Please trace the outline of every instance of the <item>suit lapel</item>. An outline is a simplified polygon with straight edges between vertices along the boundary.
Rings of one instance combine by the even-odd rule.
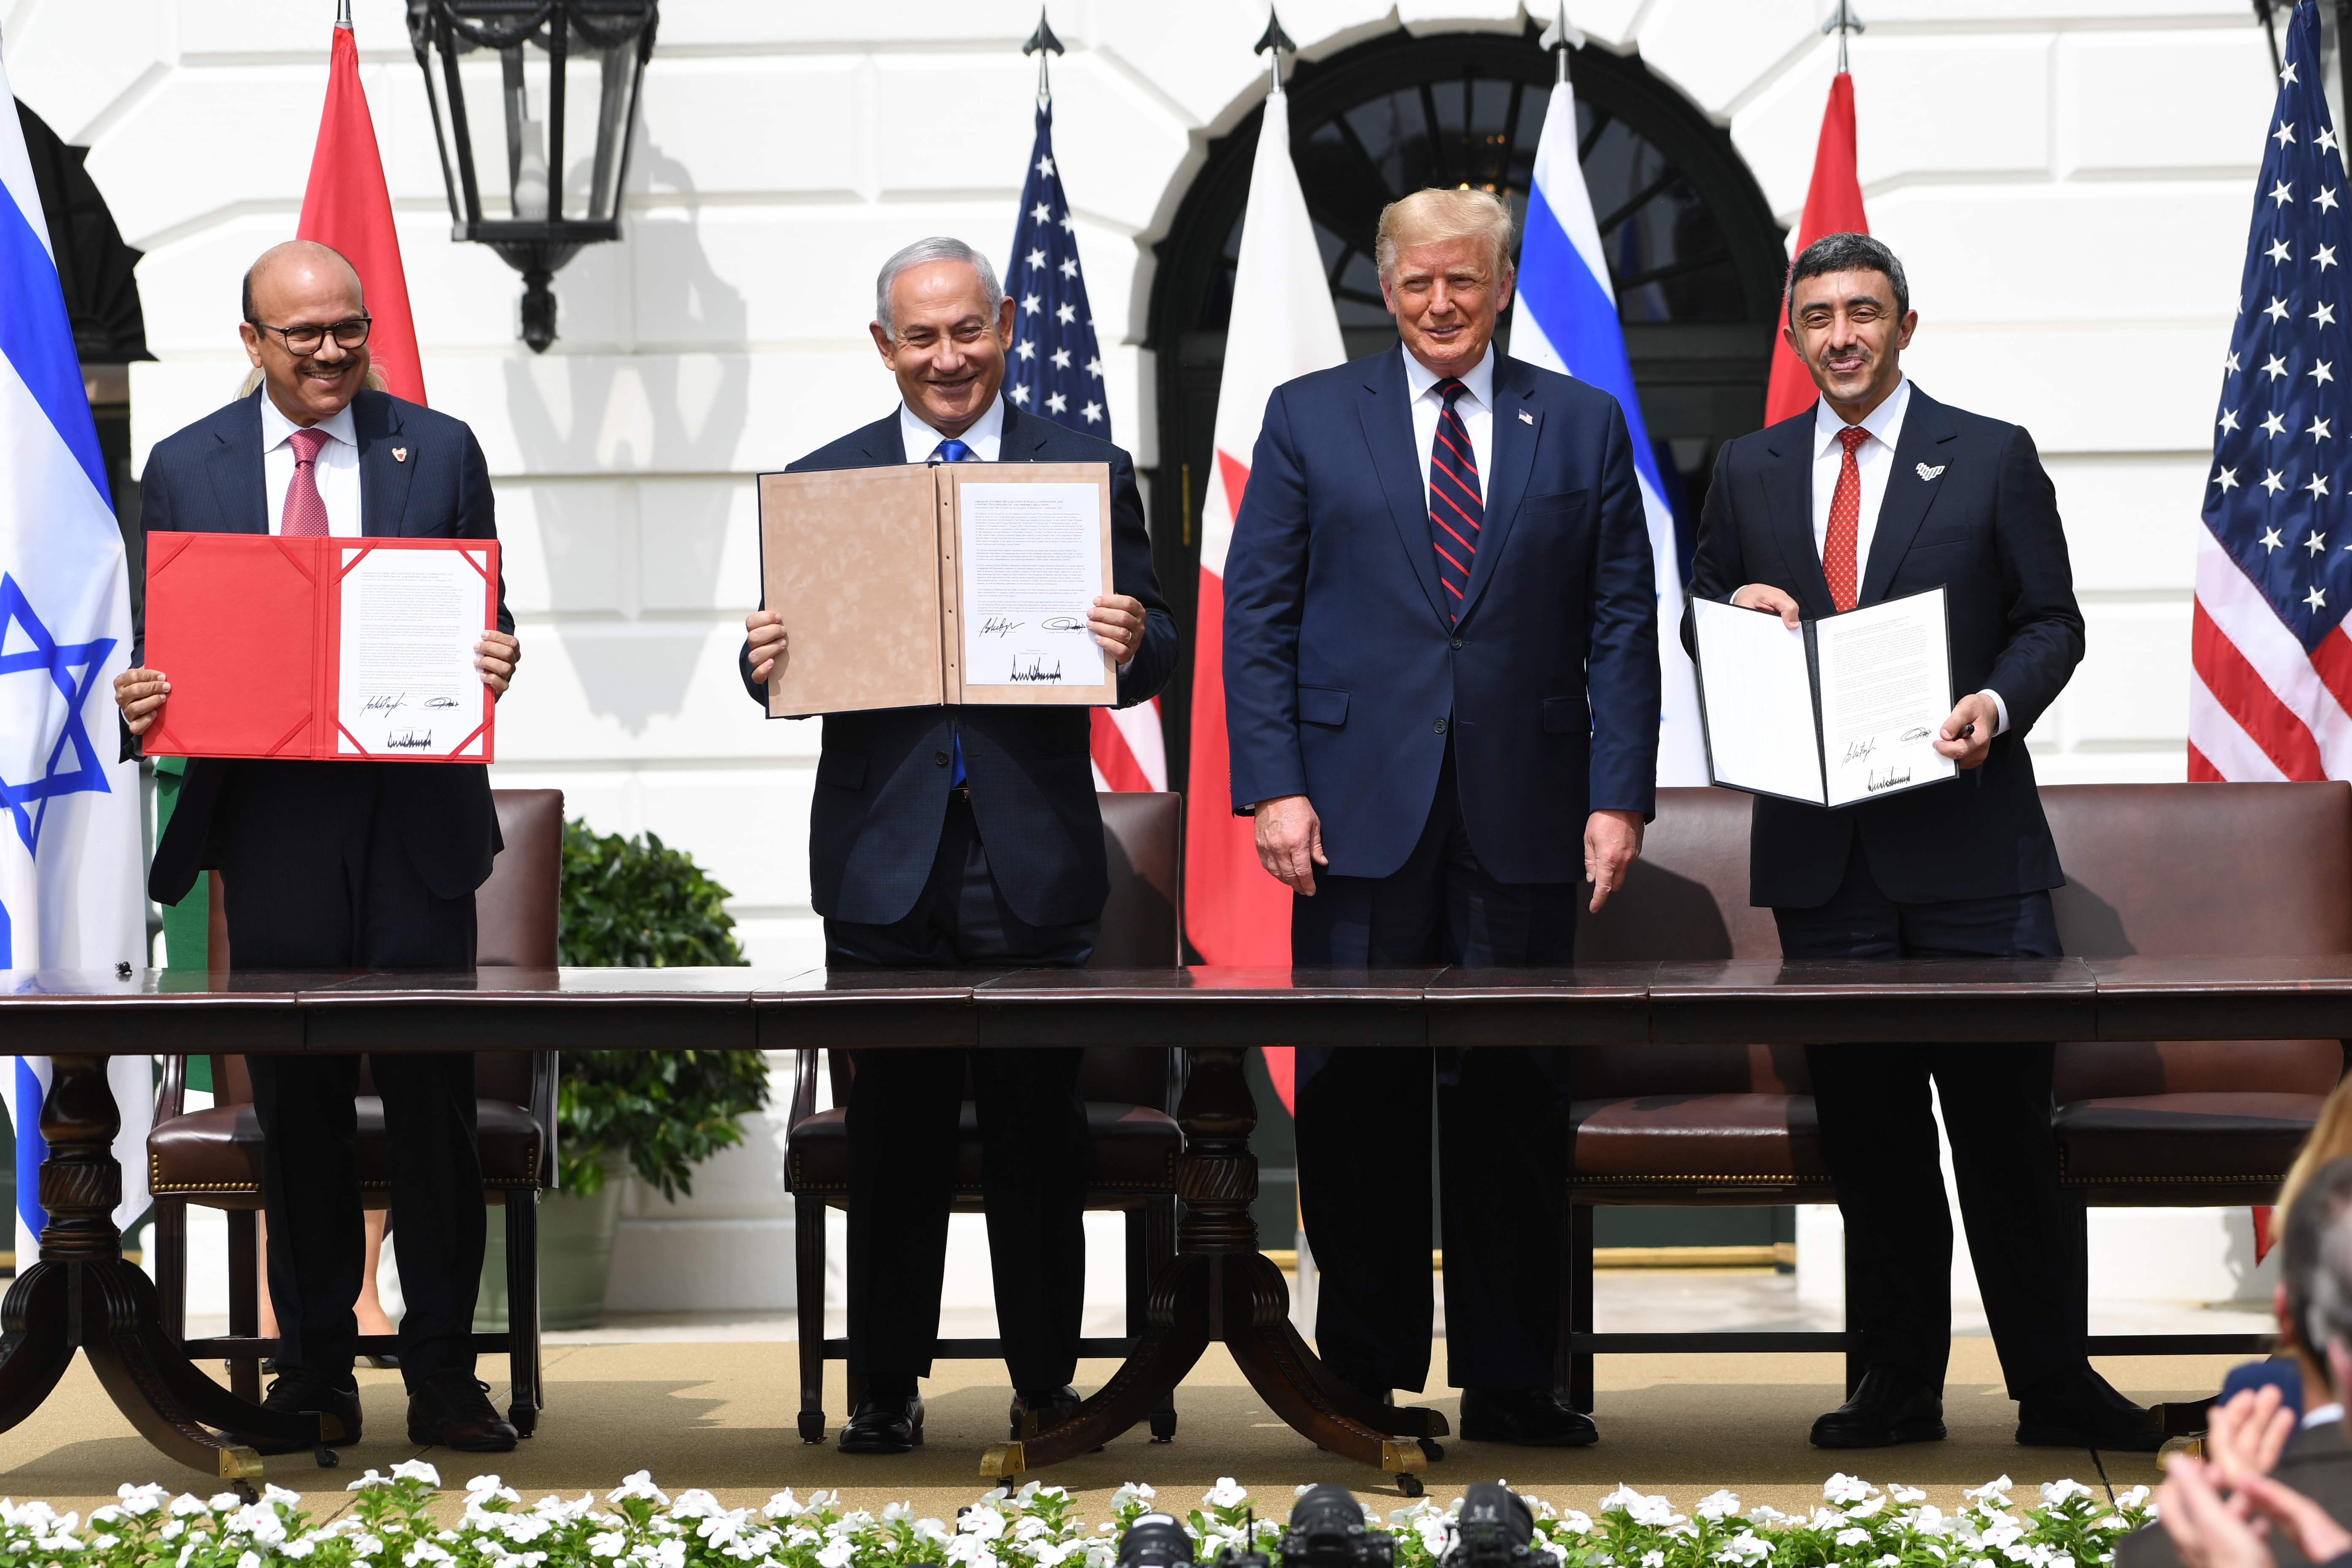
[[[218,444],[210,456],[207,468],[224,531],[268,534],[268,507],[265,483],[258,398],[267,393],[258,392],[231,406],[215,430]]]
[[[1923,479],[1920,468],[1936,469],[1948,466],[1949,457],[1937,448],[1955,439],[1957,432],[1945,409],[1914,385],[1888,476],[1857,603],[1865,605],[1882,601],[1900,563],[1945,485],[1943,479]]]
[[[1000,440],[999,461],[1042,461],[1044,451],[1055,426],[1044,417],[1027,417],[1008,402],[1005,405]]]
[[[362,501],[362,534],[368,537],[399,537],[403,532],[411,478],[416,463],[407,443],[401,438],[403,421],[399,402],[387,395],[363,391],[352,402],[353,426],[358,446]]]
[[[1786,421],[1768,433],[1765,489],[1773,537],[1781,553],[1788,579],[1795,584],[1805,615],[1817,618],[1835,612],[1813,535],[1811,496],[1814,414],[1811,408],[1803,416]]]
[[[1539,440],[1544,410],[1533,403],[1534,387],[1521,363],[1496,353],[1492,388],[1494,406],[1491,411],[1490,468],[1483,499],[1484,520],[1465,596],[1456,622],[1466,620],[1497,570],[1503,549],[1525,495],[1534,456]],[[1523,408],[1531,416],[1532,425],[1518,418]]]
[[[1430,541],[1426,481],[1420,469],[1400,349],[1381,352],[1365,367],[1364,394],[1359,405],[1365,441],[1406,558],[1417,575],[1433,611],[1444,625],[1447,620]]]

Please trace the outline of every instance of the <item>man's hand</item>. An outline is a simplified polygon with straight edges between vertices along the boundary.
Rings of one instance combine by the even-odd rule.
[[[2261,1514],[2267,1517],[2276,1531],[2292,1540],[2311,1564],[2325,1564],[2352,1550],[2352,1535],[2315,1500],[2266,1475],[2248,1477],[2240,1486],[2240,1494]]]
[[[133,735],[141,735],[157,721],[171,689],[168,679],[162,671],[142,668],[124,670],[113,681],[114,695],[127,729]]]
[[[1113,656],[1115,663],[1122,667],[1133,659],[1141,643],[1145,624],[1145,613],[1139,600],[1128,595],[1111,595],[1096,597],[1087,613],[1088,628],[1097,644]]]
[[[475,648],[477,668],[481,671],[483,683],[499,699],[508,689],[520,660],[520,640],[511,634],[491,628],[486,630]]]
[[[1255,843],[1262,864],[1270,874],[1301,896],[1311,897],[1316,893],[1314,867],[1328,864],[1321,845],[1319,819],[1307,796],[1299,794],[1258,803],[1255,808]]]
[[[756,683],[766,685],[779,659],[784,656],[788,641],[779,612],[760,609],[748,616],[745,622],[750,646],[750,658],[752,666],[751,678]]]
[[[1643,814],[1625,810],[1595,810],[1589,816],[1584,842],[1585,877],[1595,887],[1589,910],[1597,913],[1612,893],[1622,887],[1632,863],[1639,858],[1643,834]]]
[[[1991,699],[1979,692],[1964,697],[1939,727],[1938,737],[1932,742],[1934,751],[1955,761],[1961,770],[1974,769],[1986,760],[1999,722],[1999,713]],[[1971,724],[1974,731],[1963,734]]]
[[[2180,1453],[2167,1467],[2167,1479],[2157,1497],[2159,1522],[2189,1568],[2276,1568],[2262,1528],[2251,1520],[2251,1489],[2226,1500],[2221,1494],[2217,1470],[2199,1458]]]
[[[2204,1456],[2224,1484],[2234,1487],[2272,1472],[2297,1425],[2297,1412],[2284,1404],[2279,1388],[2273,1384],[2242,1391],[2225,1403],[2211,1407],[2203,1445]]]
[[[1796,600],[1783,590],[1768,584],[1749,584],[1742,586],[1733,594],[1729,602],[1736,606],[1768,612],[1778,615],[1788,628],[1794,630],[1800,626],[1801,618],[1801,607]]]

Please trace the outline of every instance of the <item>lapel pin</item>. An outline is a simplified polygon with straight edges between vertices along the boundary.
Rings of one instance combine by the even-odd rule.
[[[1533,426],[1536,422],[1532,415],[1528,412],[1523,409],[1518,412],[1518,419],[1527,425]]]
[[[1945,466],[1931,467],[1923,462],[1917,465],[1916,471],[1923,481],[1930,481],[1940,476],[1945,470]]]
[[[396,462],[404,463],[409,450],[404,447],[399,447],[392,449],[392,455]],[[1923,464],[1923,473],[1925,472]]]

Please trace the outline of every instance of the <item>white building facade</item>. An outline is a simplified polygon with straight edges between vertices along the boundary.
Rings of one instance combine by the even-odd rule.
[[[804,852],[817,727],[762,720],[735,673],[742,618],[759,594],[751,478],[890,410],[896,395],[866,336],[877,265],[907,240],[945,231],[1000,255],[1009,245],[1032,132],[1035,0],[666,0],[644,87],[620,243],[589,247],[557,276],[560,341],[541,355],[516,341],[520,280],[484,247],[455,242],[403,0],[354,0],[363,76],[396,211],[430,402],[472,425],[489,458],[524,662],[500,718],[499,784],[558,787],[598,831],[659,833],[724,883],[751,960],[776,968],[821,961]],[[1923,325],[1906,363],[1939,399],[2027,425],[2057,485],[2089,633],[2088,658],[2032,742],[2045,783],[2184,778],[2192,561],[2215,397],[2274,80],[2263,36],[2242,0],[1856,0],[1868,31],[1850,45],[1871,226],[1906,259]],[[139,267],[152,363],[131,371],[134,466],[158,439],[228,399],[247,368],[235,334],[238,275],[257,251],[294,232],[323,95],[333,0],[0,0],[0,40],[13,89],[87,160]],[[1170,356],[1213,367],[1216,345],[1161,270],[1202,262],[1226,237],[1186,230],[1227,209],[1203,188],[1232,133],[1245,155],[1266,86],[1262,0],[1053,0],[1057,147],[1101,338],[1112,432],[1144,470],[1163,584],[1189,605],[1192,518],[1205,479],[1170,432],[1199,428]],[[1832,0],[1572,0],[1566,9],[1598,53],[1587,98],[1666,103],[1677,134],[1742,174],[1752,211],[1715,216],[1751,296],[1759,217],[1794,227],[1837,47],[1821,29]],[[1547,72],[1519,0],[1283,0],[1279,19],[1297,45],[1297,102],[1344,67],[1392,84],[1421,57],[1459,78]],[[1752,304],[1701,346],[1700,392],[1675,392],[1664,348],[1658,398],[1698,408],[1685,422],[1651,410],[1698,484],[1714,443],[1761,412],[1766,321]],[[2181,1247],[2211,1260],[2199,1292],[2246,1285],[2217,1216]],[[1657,282],[1658,320],[1672,316],[1703,265]],[[772,1198],[729,1183],[728,1236]],[[1699,262],[1705,225],[1690,218],[1680,261]]]

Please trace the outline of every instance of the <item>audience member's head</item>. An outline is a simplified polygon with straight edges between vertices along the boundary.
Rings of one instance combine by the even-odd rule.
[[[2343,1372],[2352,1362],[2352,1156],[2332,1160],[2311,1173],[2285,1213],[2281,1276],[2274,1300],[2282,1335],[2301,1363],[2309,1388],[2304,1403],[2306,1408],[2320,1403],[2315,1393],[2324,1387],[2338,1397],[2344,1393]]]
[[[241,334],[249,357],[273,404],[293,423],[306,427],[340,413],[369,380],[368,323],[359,276],[343,255],[319,242],[297,239],[269,247],[251,265],[243,281]]]
[[[2352,1154],[2352,1077],[2341,1080],[2325,1101],[2312,1131],[2298,1152],[2273,1201],[2274,1214],[2282,1223],[2314,1172],[2333,1160]]]
[[[1006,296],[990,260],[974,247],[950,237],[932,237],[904,247],[885,262],[877,279],[876,316],[870,330],[878,351],[893,373],[908,407],[943,436],[959,437],[993,405],[1003,381],[1015,318],[1015,303]]]

